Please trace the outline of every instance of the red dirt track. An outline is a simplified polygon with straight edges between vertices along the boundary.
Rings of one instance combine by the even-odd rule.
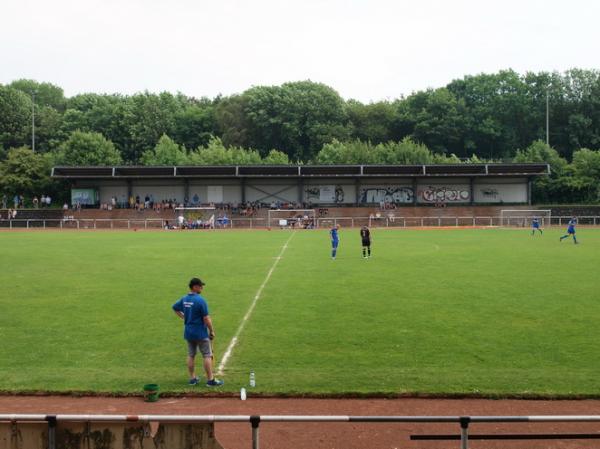
[[[229,398],[178,397],[174,398],[163,397],[157,403],[146,403],[140,398],[79,397],[59,396],[8,396],[0,396],[0,413],[87,414],[117,414],[274,415],[394,415],[416,416],[469,415],[473,416],[532,415],[585,415],[600,414],[600,400],[559,400],[553,401],[531,400],[437,399],[295,399],[251,398],[246,401]],[[460,434],[459,424],[370,423],[262,423],[260,427],[260,447],[283,449],[329,449],[458,448],[461,444],[457,441],[410,441],[410,435],[437,434]],[[600,423],[503,423],[499,424],[471,424],[469,434],[532,433],[592,433],[600,436]],[[520,449],[565,448],[600,448],[600,439],[594,440],[469,441],[469,448],[503,448]],[[226,449],[251,448],[251,429],[249,424],[216,423],[216,437]]]

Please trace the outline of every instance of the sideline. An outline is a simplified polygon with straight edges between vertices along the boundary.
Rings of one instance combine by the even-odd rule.
[[[217,375],[222,376],[227,363],[237,343],[239,337],[251,315],[255,307],[257,302],[260,298],[263,290],[266,285],[288,246],[289,243],[296,233],[294,230],[290,236],[284,244],[278,256],[276,257],[274,262],[266,277],[256,293],[254,298],[249,308],[236,331],[225,352],[217,369]]]

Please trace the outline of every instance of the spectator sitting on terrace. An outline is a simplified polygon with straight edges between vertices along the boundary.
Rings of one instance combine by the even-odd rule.
[[[391,223],[394,223],[395,221],[395,214],[392,212],[391,211],[388,215],[388,218]]]
[[[9,221],[12,217],[12,209],[9,208],[7,212],[7,218]]]

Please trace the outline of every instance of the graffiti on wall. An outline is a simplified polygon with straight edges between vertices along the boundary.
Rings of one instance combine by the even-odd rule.
[[[388,204],[411,203],[414,198],[414,190],[410,187],[389,186],[385,187],[371,187],[360,189],[360,203],[379,203],[383,202]]]
[[[492,199],[496,199],[499,193],[497,189],[495,188],[484,188],[486,189],[481,189],[481,192],[484,197]]]
[[[336,185],[334,186],[323,186],[307,187],[305,190],[305,196],[306,200],[312,202],[335,203],[344,203],[344,191],[342,185]]]
[[[465,202],[470,200],[470,192],[468,188],[457,186],[428,186],[419,192],[421,197],[424,202]]]

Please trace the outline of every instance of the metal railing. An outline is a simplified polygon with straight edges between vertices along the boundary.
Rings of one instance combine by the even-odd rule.
[[[486,423],[549,423],[600,422],[600,415],[546,415],[524,416],[381,416],[317,415],[111,415],[71,414],[48,415],[42,414],[0,414],[0,421],[9,422],[15,424],[21,422],[48,422],[48,449],[56,449],[56,430],[58,422],[78,422],[167,423],[214,423],[218,422],[231,423],[245,422],[251,424],[252,434],[252,449],[259,449],[260,442],[259,435],[260,424],[264,422],[299,422],[331,423],[336,422],[359,423],[454,423],[460,425],[460,436],[456,438],[445,435],[440,439],[460,439],[460,449],[468,449],[469,439],[469,428],[471,424]],[[575,434],[571,433],[564,435],[546,435],[532,434],[539,437],[553,439],[557,436],[562,436],[566,439],[577,438],[577,436],[600,437],[600,434]],[[515,439],[532,439],[526,434],[512,435]],[[493,439],[494,435],[488,435],[489,439]],[[497,439],[503,439],[500,433]]]
[[[398,228],[425,227],[527,227],[531,226],[531,217],[471,216],[404,217],[374,216],[376,217],[319,217],[315,219],[317,228],[330,227],[339,224],[343,227],[358,227],[366,225],[370,227],[394,227]],[[176,224],[176,219],[102,219],[98,218],[48,219],[16,219],[0,219],[0,229],[74,229],[83,230],[110,229],[164,229],[168,223],[172,225]],[[226,224],[215,223],[215,229],[222,229],[241,228],[246,229],[265,228],[269,226],[267,218],[234,218],[228,220]],[[566,226],[572,217],[568,216],[553,216],[542,221],[542,226]],[[600,226],[600,216],[579,216],[577,225],[584,226]],[[272,223],[270,227],[277,228],[281,227],[276,223]]]

